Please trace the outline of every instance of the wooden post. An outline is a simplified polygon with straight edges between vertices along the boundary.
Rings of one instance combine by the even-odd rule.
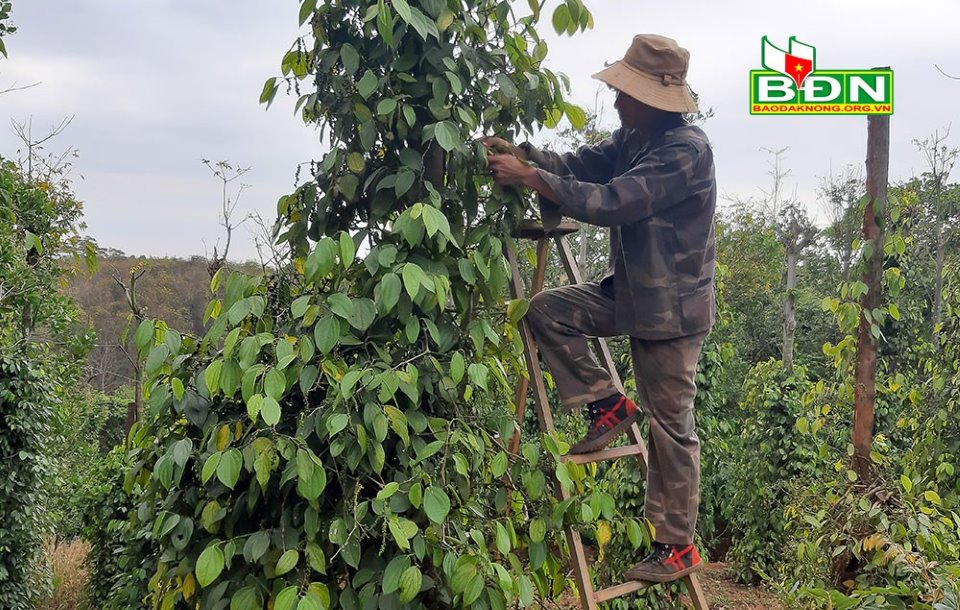
[[[889,115],[870,115],[868,119],[868,140],[866,166],[868,201],[864,211],[863,228],[863,239],[870,249],[861,277],[868,290],[861,298],[862,309],[859,323],[855,375],[854,401],[853,438],[854,449],[853,468],[863,484],[872,480],[872,472],[870,455],[873,435],[875,390],[877,362],[877,342],[870,329],[878,323],[867,318],[867,312],[872,312],[881,306],[884,247],[884,236],[876,217],[884,212],[887,202],[889,151]]]

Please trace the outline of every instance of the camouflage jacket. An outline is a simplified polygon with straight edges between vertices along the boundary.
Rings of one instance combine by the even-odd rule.
[[[610,263],[602,284],[613,287],[618,323],[630,336],[652,340],[669,339],[708,331],[715,318],[714,279],[715,257],[714,228],[716,188],[712,149],[702,129],[677,121],[649,139],[635,131],[620,129],[600,144],[561,155],[524,146],[530,160],[538,164],[538,173],[562,200],[556,204],[541,196],[541,209],[546,227],[556,226],[562,214],[595,225],[610,227]]]

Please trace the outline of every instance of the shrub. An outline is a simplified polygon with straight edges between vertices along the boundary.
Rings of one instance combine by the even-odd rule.
[[[957,607],[960,577],[960,545],[957,506],[946,506],[937,492],[929,487],[921,493],[904,474],[899,485],[880,483],[868,489],[844,479],[811,484],[796,494],[799,502],[786,512],[794,520],[788,525],[786,543],[795,552],[785,589],[792,604],[798,607],[821,607],[826,602],[837,608],[909,608],[938,610]]]
[[[790,484],[799,477],[805,478],[823,469],[816,447],[795,432],[809,424],[806,418],[815,395],[811,390],[815,389],[802,366],[796,366],[791,374],[786,372],[779,360],[758,363],[750,372],[743,384],[743,399],[740,405],[741,427],[740,437],[732,442],[732,455],[727,481],[725,512],[732,544],[727,557],[733,562],[737,574],[741,579],[753,580],[759,573],[776,574],[783,559],[784,511],[788,505]]]
[[[127,400],[120,396],[111,396],[96,392],[87,387],[81,387],[64,396],[57,406],[53,421],[54,433],[46,449],[53,465],[53,486],[48,503],[53,521],[53,527],[58,539],[72,539],[81,535],[84,514],[91,510],[96,510],[100,495],[106,483],[105,477],[112,476],[111,467],[116,468],[117,464],[105,464],[112,449],[122,441]]]
[[[896,371],[878,386],[878,403],[883,404],[890,436],[878,433],[872,455],[877,475],[871,486],[863,486],[846,472],[849,451],[823,447],[835,465],[835,475],[804,479],[793,484],[785,543],[791,550],[783,585],[792,604],[798,607],[873,608],[911,608],[939,610],[957,607],[960,595],[960,474],[955,464],[960,442],[960,361],[957,357],[960,317],[950,304],[956,295],[948,281],[942,350],[936,357],[921,361],[916,355],[936,352],[928,345],[916,344],[915,366]],[[834,422],[822,421],[821,426],[830,428]],[[809,437],[808,442],[815,445],[820,441]]]
[[[42,539],[49,530],[49,522],[44,507],[44,490],[51,472],[51,464],[45,454],[56,397],[52,386],[38,369],[37,365],[22,353],[8,353],[0,351],[0,513],[3,517],[0,523],[0,607],[12,610],[29,610],[43,586],[41,566],[37,561]]]
[[[476,132],[503,134],[566,115],[582,120],[582,111],[562,101],[563,82],[541,66],[547,48],[534,30],[539,14],[515,22],[507,4],[490,0],[401,2],[304,2],[300,13],[310,32],[283,57],[281,70],[307,122],[319,124],[331,137],[331,147],[302,188],[278,201],[277,240],[291,251],[293,260],[268,277],[219,272],[211,288],[225,291],[206,311],[211,324],[203,337],[184,336],[148,319],[136,331],[135,342],[145,359],[149,408],[142,433],[135,441],[125,485],[134,500],[127,537],[148,550],[125,549],[125,574],[140,570],[139,593],[150,604],[209,608],[374,607],[389,608],[502,607],[518,598],[525,604],[564,585],[563,560],[547,550],[560,547],[559,524],[572,519],[590,521],[594,514],[572,499],[551,509],[544,470],[554,468],[568,487],[582,489],[583,467],[557,465],[530,442],[512,465],[503,446],[515,429],[507,397],[520,373],[518,323],[527,303],[503,301],[509,277],[505,259],[505,231],[526,204],[515,190],[491,190],[482,147],[468,140]],[[568,2],[556,22],[572,33],[590,21],[580,2]],[[273,78],[265,84],[262,101],[271,101],[281,85]],[[545,445],[554,455],[562,448],[551,438]]]
[[[90,478],[97,483],[83,488],[81,497],[76,500],[77,505],[83,507],[81,536],[91,545],[89,560],[91,575],[89,582],[89,597],[98,601],[102,610],[136,607],[141,596],[139,585],[149,577],[146,571],[153,565],[153,547],[142,543],[136,536],[129,521],[130,512],[134,509],[135,482],[128,481],[134,487],[125,487],[125,472],[132,466],[125,447],[119,446],[109,452],[106,457],[98,462]]]

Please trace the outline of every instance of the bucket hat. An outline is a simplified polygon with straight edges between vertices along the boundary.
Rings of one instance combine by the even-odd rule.
[[[686,80],[690,53],[671,38],[650,34],[641,34],[634,37],[631,45],[624,57],[592,76],[652,107],[667,111],[682,113],[692,113],[697,111],[697,105],[692,96]]]

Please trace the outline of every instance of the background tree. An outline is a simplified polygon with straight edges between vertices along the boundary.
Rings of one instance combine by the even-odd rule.
[[[137,284],[146,272],[145,265],[141,263],[132,267],[126,280],[116,271],[112,277],[116,285],[120,287],[123,292],[129,312],[127,319],[127,324],[122,333],[118,344],[133,368],[134,374],[133,378],[134,400],[128,407],[125,430],[128,435],[133,423],[143,418],[143,364],[139,355],[126,348],[127,336],[133,327],[139,332],[141,327],[145,328],[144,332],[152,332],[152,323],[146,323],[146,312],[140,300],[137,290]]]
[[[861,169],[856,166],[846,166],[836,176],[832,173],[822,179],[817,193],[821,211],[827,222],[822,234],[832,254],[836,257],[840,267],[841,277],[844,282],[850,282],[850,271],[854,261],[854,244],[861,232],[861,219],[859,205],[865,193],[865,186]]]
[[[237,220],[236,216],[236,209],[244,190],[250,186],[241,182],[233,191],[229,190],[232,184],[240,179],[249,171],[251,167],[244,167],[222,160],[214,163],[207,159],[201,159],[203,163],[221,183],[221,195],[219,224],[224,229],[225,239],[222,252],[218,252],[219,240],[214,246],[212,255],[208,263],[208,271],[211,278],[226,264],[228,258],[234,231],[252,217],[248,214]]]
[[[68,178],[72,165],[71,159],[76,158],[77,152],[76,148],[70,147],[58,152],[48,151],[46,144],[63,133],[72,122],[73,116],[65,118],[57,125],[50,128],[45,135],[35,137],[33,131],[33,116],[23,121],[11,120],[14,133],[20,141],[23,148],[18,151],[19,156],[17,162],[21,172],[29,182],[43,182],[53,186],[57,185]]]
[[[785,182],[791,173],[783,167],[783,156],[787,148],[767,151],[772,158],[768,164],[769,187],[761,189],[761,195],[744,198],[732,198],[736,210],[722,220],[718,236],[718,250],[725,250],[730,259],[724,263],[731,266],[731,276],[727,282],[726,298],[735,303],[739,302],[741,289],[752,300],[755,317],[747,316],[744,325],[760,325],[754,336],[768,344],[766,348],[749,354],[749,360],[755,362],[763,360],[772,355],[773,334],[769,332],[769,325],[762,323],[777,308],[782,312],[779,322],[781,339],[779,352],[788,375],[792,369],[797,321],[798,274],[808,250],[817,242],[819,232],[796,197],[784,194]],[[743,269],[737,258],[750,259],[758,255],[764,258],[750,260],[751,270]],[[777,255],[783,261],[774,268],[769,265],[769,256]],[[758,272],[776,273],[776,282],[772,276],[765,279],[755,277]],[[745,311],[752,306],[740,302],[743,307],[733,306],[734,311]],[[763,254],[758,246],[764,242],[769,246]],[[774,286],[782,287],[780,294],[772,290]],[[732,238],[741,243],[729,243]]]
[[[819,232],[799,203],[792,201],[783,206],[778,223],[778,234],[783,245],[786,257],[785,292],[783,299],[783,338],[782,359],[786,374],[792,373],[794,358],[794,348],[796,329],[797,269],[801,256],[817,239]]]
[[[950,147],[946,144],[950,131],[947,127],[942,133],[938,130],[926,138],[914,140],[914,144],[925,156],[928,168],[920,177],[918,192],[925,219],[924,227],[930,234],[929,252],[934,264],[934,285],[932,297],[932,308],[931,325],[935,345],[939,340],[939,326],[942,314],[943,273],[948,242],[956,233],[956,227],[960,219],[960,200],[957,187],[949,188],[947,182],[960,152],[960,148]]]

